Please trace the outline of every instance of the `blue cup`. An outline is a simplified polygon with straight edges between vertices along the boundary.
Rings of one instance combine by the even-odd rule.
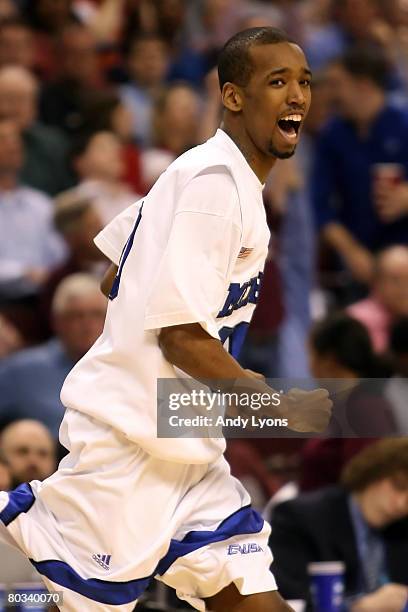
[[[344,596],[344,578],[345,566],[343,562],[339,561],[333,562],[319,562],[308,564],[308,571],[310,578],[311,590],[314,612],[343,612]]]
[[[19,583],[13,585],[12,592],[14,599],[14,610],[20,612],[46,612],[49,608],[49,604],[47,601],[48,592],[43,584],[29,583]]]

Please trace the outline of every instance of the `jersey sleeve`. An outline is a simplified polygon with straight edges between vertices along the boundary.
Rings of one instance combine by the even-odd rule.
[[[143,200],[139,200],[127,208],[113,219],[94,239],[94,243],[103,254],[113,263],[118,266],[123,248],[131,232]]]
[[[219,339],[216,317],[222,305],[229,282],[229,276],[234,262],[239,253],[241,229],[237,223],[234,214],[239,206],[237,189],[231,176],[225,173],[195,177],[184,189],[178,203],[169,238],[147,301],[145,319],[145,330],[152,330],[174,325],[198,323],[212,336]]]

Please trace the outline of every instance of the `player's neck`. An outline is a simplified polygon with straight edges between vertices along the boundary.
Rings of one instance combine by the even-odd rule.
[[[269,172],[277,160],[273,157],[264,155],[255,145],[243,126],[236,123],[229,122],[225,118],[221,125],[221,129],[232,139],[245,158],[248,164],[256,175],[261,183],[265,183]]]

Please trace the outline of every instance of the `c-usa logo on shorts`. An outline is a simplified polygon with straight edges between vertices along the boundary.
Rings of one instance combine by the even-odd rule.
[[[227,553],[229,555],[241,554],[243,555],[252,553],[263,552],[262,547],[256,543],[249,543],[247,544],[232,544],[228,546]]]

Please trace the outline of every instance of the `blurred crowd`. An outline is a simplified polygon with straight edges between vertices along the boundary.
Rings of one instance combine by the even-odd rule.
[[[365,390],[359,422],[347,423],[355,440],[347,440],[343,430],[332,429],[333,440],[229,440],[228,455],[234,473],[245,481],[260,508],[288,481],[306,490],[337,482],[344,464],[374,438],[408,434],[408,141],[408,2],[397,0],[0,0],[0,431],[20,422],[22,434],[40,422],[55,441],[63,411],[58,392],[66,375],[101,333],[107,304],[98,287],[109,263],[92,242],[95,235],[116,215],[143,196],[175,157],[212,136],[220,123],[222,109],[216,71],[217,53],[233,33],[248,27],[268,25],[284,28],[304,49],[313,72],[312,105],[297,152],[289,161],[278,161],[265,185],[264,200],[272,236],[260,299],[241,357],[242,364],[271,378],[344,380],[353,383],[344,394],[355,404],[365,380],[374,379],[380,383]],[[18,428],[3,436],[0,449],[6,457],[8,437],[20,436]],[[37,478],[52,471],[47,464]],[[22,474],[23,481],[37,475]],[[65,452],[57,446],[57,457]]]

